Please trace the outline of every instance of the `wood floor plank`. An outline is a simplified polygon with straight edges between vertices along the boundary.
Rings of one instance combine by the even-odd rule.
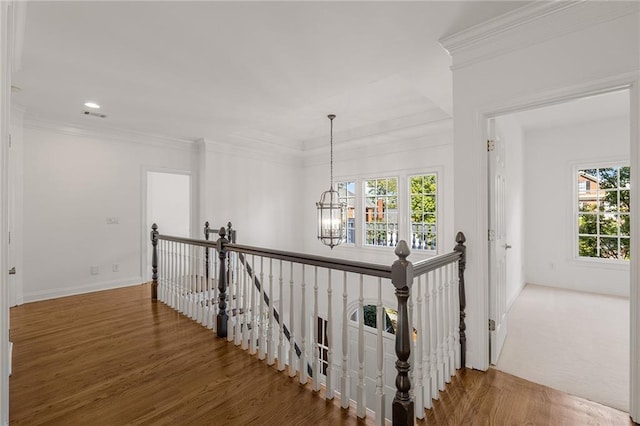
[[[161,303],[150,301],[150,285],[140,285],[126,288],[27,304],[11,309],[11,334],[14,345],[13,375],[10,380],[10,424],[15,425],[287,425],[338,425],[373,424],[372,419],[357,420],[354,409],[341,410],[339,400],[325,401],[322,391],[316,392],[254,357]],[[578,398],[493,370],[486,373],[468,370],[459,373],[420,423],[435,425],[632,425],[626,413]]]

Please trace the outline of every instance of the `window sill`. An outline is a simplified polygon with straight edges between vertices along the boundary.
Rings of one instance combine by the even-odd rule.
[[[577,256],[572,259],[572,263],[577,266],[595,268],[600,269],[623,270],[629,270],[630,266],[630,261],[620,260],[607,260],[599,258],[579,257]]]

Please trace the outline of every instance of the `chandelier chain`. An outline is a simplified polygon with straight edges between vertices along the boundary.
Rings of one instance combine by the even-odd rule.
[[[330,189],[334,190],[333,189],[333,118],[329,116],[331,125],[330,130]]]

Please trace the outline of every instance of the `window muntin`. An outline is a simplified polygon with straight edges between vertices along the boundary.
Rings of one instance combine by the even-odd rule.
[[[345,223],[345,237],[342,242],[349,244],[355,244],[355,228],[356,214],[355,216],[356,185],[355,181],[343,181],[341,182],[337,182],[337,189],[340,201],[346,204],[345,216],[343,219]]]
[[[612,166],[599,168],[584,168],[577,171],[578,192],[577,197],[578,210],[577,217],[577,251],[579,257],[607,259],[630,260],[630,166]]]
[[[398,178],[394,177],[390,178],[382,178],[368,179],[364,181],[364,210],[363,214],[364,232],[364,245],[370,246],[394,247],[398,241]]]
[[[424,175],[413,176],[409,178],[410,224],[411,240],[410,242],[412,249],[436,250],[437,220],[437,178],[436,174],[426,174]]]

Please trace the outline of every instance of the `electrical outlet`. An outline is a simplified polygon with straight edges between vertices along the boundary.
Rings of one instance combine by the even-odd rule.
[[[112,264],[112,272],[119,272],[119,264],[115,263],[116,264]]]
[[[90,274],[93,275],[98,275],[99,273],[99,267],[97,266],[91,266],[90,269]]]

